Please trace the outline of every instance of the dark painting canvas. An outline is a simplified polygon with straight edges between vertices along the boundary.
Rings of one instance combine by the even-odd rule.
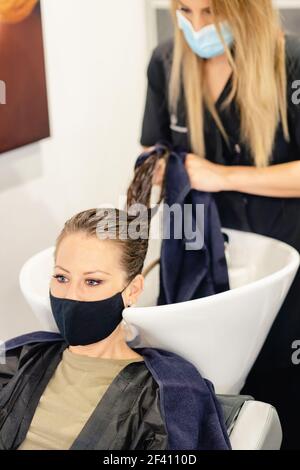
[[[40,140],[49,136],[49,123],[46,84],[44,56],[40,3],[36,0],[0,0],[0,153]]]

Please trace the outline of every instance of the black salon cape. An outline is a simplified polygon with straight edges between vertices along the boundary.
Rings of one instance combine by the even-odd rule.
[[[222,410],[210,382],[203,379],[194,366],[176,354],[157,349],[136,347],[136,351],[144,357],[144,361],[129,364],[115,377],[86,424],[69,450],[162,450],[231,450]],[[0,450],[16,450],[25,439],[39,401],[57,366],[67,345],[57,333],[36,332],[8,341],[5,346],[7,355],[7,365],[0,365]]]
[[[175,216],[169,217],[170,211],[163,208],[163,232],[160,261],[160,277],[159,294],[157,305],[171,304],[188,301],[216,294],[229,290],[229,280],[224,248],[224,237],[221,231],[221,225],[218,212],[214,199],[211,194],[195,190],[191,188],[189,177],[185,167],[186,153],[178,153],[162,143],[157,143],[155,150],[142,153],[137,160],[135,168],[139,167],[154,153],[163,153],[166,149],[170,151],[165,174],[164,203],[167,208],[175,208]]]
[[[279,313],[266,342],[253,368],[243,393],[252,394],[256,399],[272,403],[278,409],[284,430],[284,441],[287,447],[300,449],[300,442],[298,428],[300,420],[300,366],[292,365],[293,342],[300,339],[300,269],[289,293]],[[300,252],[300,198],[273,198],[228,191],[214,194],[223,227],[252,232],[278,239],[291,245]],[[148,87],[141,139],[142,146],[151,146],[160,141],[166,141],[175,148],[181,151],[191,152],[189,140],[186,106],[182,92],[179,102],[177,113],[171,116],[168,107],[168,89],[173,53],[173,40],[169,40],[158,46],[153,52],[148,69]],[[249,150],[240,137],[240,120],[238,108],[235,101],[226,109],[222,109],[222,105],[231,91],[231,77],[215,104],[229,139],[229,145],[225,142],[208,110],[205,110],[205,133],[206,159],[224,165],[254,166]],[[293,95],[297,90],[293,86],[293,82],[300,79],[300,37],[286,35],[286,51],[288,120],[290,135],[290,142],[285,141],[281,123],[278,127],[273,150],[271,164],[279,164],[300,160],[300,104],[294,104]],[[299,99],[299,91],[294,97]]]

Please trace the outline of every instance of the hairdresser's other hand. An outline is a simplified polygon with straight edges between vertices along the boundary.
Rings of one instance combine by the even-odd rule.
[[[152,185],[155,185],[162,186],[165,172],[166,167],[166,163],[165,160],[160,159],[156,164],[156,166],[154,172],[152,181]]]
[[[165,160],[160,159],[157,163],[154,170],[152,181],[152,185],[155,185],[162,186],[165,172],[166,164]],[[143,151],[146,152],[150,152],[155,149],[155,145],[151,147],[143,147]]]
[[[187,172],[189,176],[192,189],[205,192],[217,192],[229,190],[227,177],[228,173],[228,168],[225,166],[213,163],[209,161],[194,154],[188,154],[186,158],[186,162],[185,164]]]

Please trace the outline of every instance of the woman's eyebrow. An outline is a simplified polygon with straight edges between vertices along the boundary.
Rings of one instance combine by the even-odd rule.
[[[111,276],[111,274],[107,272],[100,270],[96,270],[94,271],[85,272],[82,274],[87,275],[89,275],[97,273],[103,273]],[[69,271],[61,266],[57,265],[56,264],[55,268],[58,268],[70,274],[70,271]]]
[[[191,9],[186,5],[180,0],[178,0],[178,3],[183,7],[187,9]],[[202,11],[205,11],[210,12],[211,11],[211,7],[209,6],[202,8]]]
[[[97,273],[103,273],[108,275],[112,275],[110,273],[100,270],[95,270],[97,271],[93,271],[82,273],[85,275],[89,275]]]
[[[179,4],[184,7],[188,9],[190,8],[188,7],[180,0],[178,0]]]
[[[56,265],[55,268],[58,268],[68,273],[69,273],[71,272],[62,267],[58,265]]]

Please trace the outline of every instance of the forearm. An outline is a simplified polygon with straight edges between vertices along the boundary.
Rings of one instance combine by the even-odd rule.
[[[300,161],[296,161],[296,162],[274,165],[264,168],[249,167],[242,166],[222,167],[221,171],[223,172],[226,181],[224,190],[229,191],[236,191],[251,194],[272,197],[295,198],[300,197]]]

